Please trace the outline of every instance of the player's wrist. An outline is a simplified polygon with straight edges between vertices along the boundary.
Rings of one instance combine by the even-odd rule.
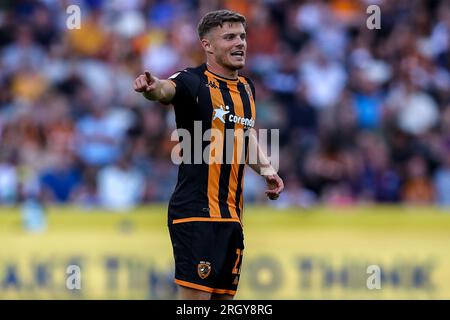
[[[142,93],[146,99],[156,101],[154,100],[158,100],[158,102],[161,98],[161,93],[160,95],[161,87],[160,80],[156,78],[154,78],[154,88],[149,91],[146,91],[142,92]]]
[[[269,176],[273,176],[277,174],[277,173],[274,168],[270,165],[260,165],[259,168],[259,174],[265,178]]]

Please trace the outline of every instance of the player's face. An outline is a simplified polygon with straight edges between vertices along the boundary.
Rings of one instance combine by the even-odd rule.
[[[222,27],[217,27],[211,31],[210,43],[211,45],[210,49],[217,63],[223,67],[232,70],[237,70],[243,68],[245,64],[246,51],[247,47],[246,38],[246,33],[242,23],[234,22],[225,22]]]

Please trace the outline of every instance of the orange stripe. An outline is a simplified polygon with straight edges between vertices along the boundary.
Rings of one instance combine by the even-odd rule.
[[[174,219],[172,223],[174,224],[190,222],[236,222],[240,223],[241,222],[239,218],[217,218],[199,217],[190,217],[192,218],[188,218]]]
[[[232,290],[221,289],[211,288],[206,286],[200,285],[193,283],[176,279],[175,278],[174,282],[179,285],[195,289],[202,291],[205,291],[211,293],[224,294],[233,295],[233,297],[236,293],[236,291]]]
[[[229,181],[229,190],[227,202],[232,217],[238,218],[236,207],[236,195],[238,184],[237,186],[238,180],[239,162],[242,156],[243,147],[244,131],[244,125],[239,123],[235,123],[235,134],[234,139],[233,158],[233,162],[231,166],[231,169]],[[228,84],[230,91],[230,95],[233,102],[235,115],[241,117],[245,117],[243,103],[239,92],[237,87],[237,83]]]
[[[209,164],[208,179],[208,197],[210,217],[221,217],[219,205],[219,184],[221,167],[221,163],[213,163],[212,159],[218,159],[222,156],[223,150],[224,125],[225,124],[218,119],[216,119],[211,122],[211,130],[216,129],[220,131],[222,135],[221,139],[210,144]],[[219,88],[219,82],[205,71],[208,78],[208,83],[214,83],[216,87],[209,87],[213,109],[221,107],[226,108]],[[212,144],[218,147],[213,149],[215,150],[214,156],[211,148]],[[220,155],[215,153],[220,152]],[[214,112],[212,118],[214,119]]]
[[[232,290],[220,289],[213,289],[213,293],[220,294],[227,294],[233,296],[236,294],[236,291]]]
[[[249,95],[248,96],[249,100],[251,109],[251,119],[254,120],[256,119],[256,110],[254,98],[253,94]],[[243,172],[243,176],[241,182],[241,190],[242,190],[240,198],[240,202],[241,217],[240,217],[242,222],[243,218],[243,205],[244,181],[245,175]],[[247,86],[251,93],[251,88],[245,77],[239,76],[239,81],[243,83],[245,85],[243,86]],[[247,152],[246,161],[247,163],[248,161],[249,154]]]
[[[244,166],[244,170],[242,174],[241,185],[241,191],[239,203],[240,207],[240,218],[242,222],[243,220],[243,196],[245,173],[245,168]]]
[[[255,103],[253,95],[253,93],[249,98],[251,109],[252,116],[251,117],[254,121],[256,118],[256,110]],[[239,80],[243,83],[248,86],[248,87],[251,92],[251,88],[247,81],[244,77],[239,76]]]
[[[195,289],[212,293],[214,289],[212,288],[200,285],[189,282],[176,279],[175,278],[174,282],[179,285]]]

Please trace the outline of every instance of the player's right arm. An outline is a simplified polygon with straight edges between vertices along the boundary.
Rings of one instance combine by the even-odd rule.
[[[143,94],[144,97],[150,100],[158,101],[166,104],[171,102],[176,92],[174,84],[169,80],[162,80],[152,75],[147,71],[145,71],[144,74],[139,75],[135,80],[133,86],[134,90]]]

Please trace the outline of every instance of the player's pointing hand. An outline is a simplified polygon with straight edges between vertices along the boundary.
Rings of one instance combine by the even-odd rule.
[[[151,74],[149,71],[144,71],[144,73],[139,75],[134,81],[133,87],[136,92],[141,93],[146,99],[154,101],[158,101],[162,103],[166,104],[170,103],[175,94],[175,85],[169,80],[165,80],[159,79]]]
[[[146,71],[145,70],[144,74],[139,75],[135,80],[133,86],[134,90],[137,92],[150,92],[156,88],[156,83],[158,79],[156,77],[152,76],[150,72]]]

